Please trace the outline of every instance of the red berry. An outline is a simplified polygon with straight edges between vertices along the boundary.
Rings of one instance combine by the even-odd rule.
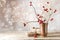
[[[46,3],[49,4],[49,2]]]
[[[30,2],[30,6],[32,6],[32,2]]]
[[[52,18],[49,20],[52,21],[54,19]]]
[[[31,0],[30,3],[32,3]]]
[[[39,16],[39,14],[36,15]]]
[[[39,18],[43,18],[43,16],[39,16]]]
[[[44,22],[42,20],[38,19],[39,24],[42,24]]]
[[[52,10],[51,7],[50,10]]]
[[[25,28],[26,25],[25,22],[24,24],[23,22]]]
[[[46,12],[48,12],[47,10]]]
[[[45,6],[42,7],[45,8]]]
[[[44,22],[46,21],[45,19]]]
[[[43,22],[44,21],[40,20],[39,23],[42,24]]]
[[[55,14],[57,10],[54,10],[54,12]]]
[[[44,8],[44,11],[48,11],[47,7],[45,10]]]

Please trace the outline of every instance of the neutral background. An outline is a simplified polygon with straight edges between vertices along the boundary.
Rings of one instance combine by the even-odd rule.
[[[36,21],[37,19],[36,18],[36,14],[35,16],[33,8],[29,6],[30,1],[32,1],[33,4],[36,10],[37,14],[38,14],[42,13],[43,9],[42,11],[42,6],[45,5],[47,7],[50,7],[54,9],[57,9],[57,12],[50,17],[55,19],[53,21],[49,21],[48,30],[50,32],[60,32],[60,0],[0,0],[0,32],[4,32],[13,31],[28,31],[32,29],[32,27],[40,27],[38,23],[39,22],[34,22],[28,23],[26,27],[23,26],[23,23],[30,21]],[[50,3],[49,6],[46,5],[46,2],[49,2]]]

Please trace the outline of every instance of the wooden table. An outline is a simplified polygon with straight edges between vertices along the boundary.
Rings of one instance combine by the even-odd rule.
[[[48,34],[48,36],[47,37],[43,37],[39,36],[38,38],[30,37],[28,37],[26,32],[7,32],[5,33],[0,33],[0,40],[25,40],[32,39],[30,40],[35,39],[33,40],[38,39],[60,39],[60,33],[52,33]]]

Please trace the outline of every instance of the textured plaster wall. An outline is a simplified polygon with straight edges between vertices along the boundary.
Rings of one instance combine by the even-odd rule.
[[[53,21],[49,21],[48,30],[50,32],[60,32],[60,1],[58,0],[0,0],[0,32],[14,31],[27,31],[32,29],[32,27],[39,27],[39,24],[36,22],[32,23],[34,22],[32,22],[26,25],[28,26],[24,27],[23,23],[25,22],[32,21],[36,21],[37,19],[36,18],[36,14],[35,16],[33,8],[29,6],[29,2],[32,1],[37,13],[37,14],[41,14],[43,10],[42,11],[42,6],[45,5],[47,7],[51,7],[54,9],[54,8],[57,9],[57,12],[50,17],[53,17],[55,19]],[[50,2],[50,5],[48,6],[46,4],[46,2]]]

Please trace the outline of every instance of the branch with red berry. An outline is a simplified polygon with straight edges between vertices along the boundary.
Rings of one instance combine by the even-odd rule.
[[[52,15],[57,12],[57,10],[50,7],[50,8],[43,5],[42,7],[43,8],[43,13],[42,14],[45,14],[44,12],[46,12],[46,14],[49,14],[49,18],[48,21],[50,20],[51,22],[54,18],[51,18]],[[50,2],[46,2],[46,5],[48,5],[49,6]],[[45,15],[47,18],[48,16]],[[49,12],[51,12],[50,14]],[[43,16],[43,17],[45,17]],[[51,19],[50,18],[51,18]],[[46,21],[46,20],[45,21]]]
[[[44,23],[46,21],[45,17],[39,14],[37,14],[36,10],[31,1],[30,2],[30,6],[33,7],[36,17],[38,20],[39,21],[31,21],[24,23],[23,23],[25,27],[26,25],[27,24],[31,22],[38,22],[40,24]],[[42,6],[43,10],[43,12],[48,12],[47,13],[51,11],[52,11],[52,12],[54,12],[49,15],[49,17],[48,22],[49,20],[51,21],[55,18],[51,18],[51,20],[50,18],[52,14],[58,12],[57,11],[56,8],[54,11],[51,10],[54,10],[52,8],[48,8],[44,6]],[[46,2],[48,6],[50,3],[50,2]],[[45,13],[41,13],[43,14]]]

